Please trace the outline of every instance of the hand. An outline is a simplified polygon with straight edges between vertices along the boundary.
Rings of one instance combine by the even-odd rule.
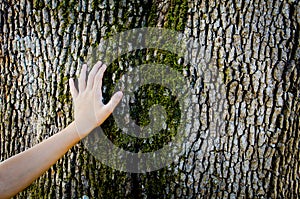
[[[114,109],[120,101],[123,95],[121,91],[114,94],[108,103],[105,106],[102,101],[102,81],[103,75],[106,69],[106,65],[99,61],[95,64],[93,68],[90,72],[86,82],[86,76],[87,66],[85,63],[82,67],[78,83],[79,90],[78,91],[74,85],[74,80],[71,78],[69,81],[70,89],[73,100],[74,106],[75,123],[78,134],[81,139],[88,135],[93,129],[102,124],[113,111]]]

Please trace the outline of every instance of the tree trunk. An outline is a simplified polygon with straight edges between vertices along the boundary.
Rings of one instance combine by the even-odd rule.
[[[192,92],[193,111],[187,114],[191,119],[190,134],[185,144],[188,148],[178,161],[160,170],[144,173],[132,173],[115,170],[103,164],[88,151],[82,142],[74,147],[49,170],[24,191],[18,194],[15,198],[107,198],[281,198],[297,198],[300,193],[299,183],[300,179],[299,113],[300,105],[300,46],[299,42],[300,20],[300,6],[298,0],[250,1],[188,1],[182,0],[158,1],[126,0],[122,1],[78,0],[64,1],[52,0],[30,1],[2,0],[0,4],[0,69],[1,73],[0,86],[0,157],[2,161],[38,143],[67,126],[73,120],[72,101],[67,82],[69,78],[77,76],[81,66],[86,60],[89,48],[97,45],[104,39],[119,32],[144,27],[159,27],[166,28],[185,34],[191,43],[186,57],[194,64],[181,64],[180,57],[169,52],[153,49],[132,51],[114,61],[108,69],[104,81],[104,100],[108,100],[112,93],[117,79],[131,67],[151,62],[166,64],[176,69],[185,77]],[[132,118],[139,124],[145,125],[149,119],[142,105],[144,94],[153,95],[158,92],[159,99],[165,99],[160,91],[162,87],[149,86],[136,93],[138,99],[133,104]],[[218,96],[224,99],[221,112],[223,126],[217,126],[216,134],[208,133],[209,126],[218,125],[212,112],[219,106]],[[111,116],[101,127],[115,139],[120,135],[113,118]],[[213,94],[210,86],[216,72],[223,86],[219,88],[213,87],[216,92]],[[141,142],[136,141],[132,148],[123,143],[124,148],[136,152],[142,147]],[[166,137],[160,137],[156,143],[161,147]],[[209,73],[203,71],[203,65],[210,71]]]

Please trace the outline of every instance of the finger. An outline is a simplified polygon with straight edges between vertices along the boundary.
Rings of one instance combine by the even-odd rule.
[[[87,66],[85,63],[82,67],[79,79],[79,92],[83,92],[85,90],[86,86],[86,76]]]
[[[118,91],[118,92],[114,94],[108,103],[108,104],[105,105],[106,107],[110,112],[110,113],[113,112],[113,111],[118,104],[122,98],[123,94],[121,91]]]
[[[94,66],[90,73],[89,74],[87,84],[87,89],[91,89],[94,83],[94,80],[97,73],[102,64],[101,60],[100,62],[99,60]]]
[[[73,100],[75,100],[77,98],[78,94],[78,92],[74,84],[74,82],[73,78],[70,78],[69,81],[70,90]]]
[[[94,89],[96,98],[98,98],[98,99],[102,97],[102,83],[103,75],[107,67],[104,63],[97,73],[94,81]]]

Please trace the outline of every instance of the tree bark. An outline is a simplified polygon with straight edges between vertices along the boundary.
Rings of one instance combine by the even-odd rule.
[[[117,60],[108,68],[104,81],[104,96],[106,101],[112,93],[116,81],[129,67],[151,62],[173,65],[187,80],[193,91],[192,101],[196,109],[188,115],[193,119],[188,144],[188,149],[178,162],[160,170],[147,173],[133,174],[114,170],[103,164],[87,151],[82,143],[75,146],[48,171],[25,190],[14,198],[82,198],[86,195],[90,198],[292,198],[298,198],[300,193],[299,117],[300,101],[300,46],[299,42],[300,20],[300,6],[298,0],[250,1],[210,1],[148,0],[100,1],[94,0],[63,1],[53,0],[31,1],[2,0],[0,4],[0,126],[0,157],[2,161],[36,144],[67,126],[73,120],[72,101],[67,82],[69,78],[78,75],[80,67],[85,61],[90,47],[98,44],[103,39],[122,31],[144,27],[161,27],[171,29],[185,34],[191,43],[188,55],[194,64],[184,65],[179,63],[180,58],[172,53],[140,50],[129,53]],[[225,96],[221,112],[224,119],[224,126],[213,136],[207,134],[208,126],[214,124],[214,118],[209,114],[219,102],[217,96]],[[216,69],[223,85],[219,93],[212,94],[208,82],[212,82]],[[103,129],[115,138],[119,135],[111,116],[103,125]],[[135,119],[139,124],[147,123],[147,113],[139,113],[144,108],[136,105]],[[151,93],[152,87],[141,91],[136,95],[141,99],[144,93]],[[204,63],[208,69],[215,69],[206,74],[202,69]],[[137,150],[142,146],[138,142],[133,149],[127,148],[133,151]],[[164,144],[164,140],[159,140],[158,144]]]

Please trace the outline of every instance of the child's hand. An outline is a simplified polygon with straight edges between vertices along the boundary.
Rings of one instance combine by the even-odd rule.
[[[88,76],[87,83],[86,82],[86,77],[87,65],[83,65],[78,82],[79,92],[74,85],[74,80],[70,78],[69,82],[74,105],[75,109],[74,111],[76,128],[80,139],[81,139],[88,135],[93,129],[102,124],[113,111],[114,109],[120,101],[123,95],[120,91],[114,94],[108,104],[104,105],[102,101],[102,80],[106,67],[106,65],[99,61],[94,66]]]

